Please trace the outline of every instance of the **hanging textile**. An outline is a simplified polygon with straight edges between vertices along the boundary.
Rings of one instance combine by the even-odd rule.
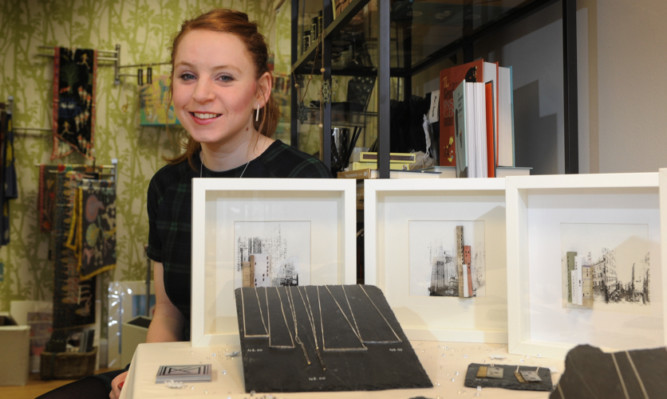
[[[113,182],[87,179],[83,179],[77,191],[75,204],[74,219],[71,223],[67,246],[76,251],[78,259],[78,269],[81,280],[85,280],[114,267],[116,262],[116,239],[115,235],[116,227],[115,186]]]
[[[77,191],[84,174],[77,172],[69,171],[62,173],[57,173],[52,235],[54,260],[54,295],[53,318],[54,328],[66,328],[91,324],[95,321],[94,305],[95,301],[95,279],[82,280],[79,275],[77,253],[66,245],[70,232],[70,228],[74,218],[74,207]]]
[[[14,159],[14,137],[12,123],[12,114],[11,109],[4,110],[4,104],[1,111],[0,132],[0,139],[2,150],[2,161],[0,165],[0,178],[1,182],[0,191],[0,246],[7,245],[10,241],[10,199],[18,199],[17,180]]]
[[[56,48],[54,59],[53,127],[53,146],[51,160],[69,155],[73,151],[78,151],[89,159],[93,158],[93,144],[95,120],[95,87],[97,64],[97,54],[95,50]]]
[[[55,172],[59,170],[64,170],[64,165],[48,165],[40,164],[39,169],[38,198],[38,208],[37,212],[38,216],[38,224],[41,232],[49,232],[52,230],[55,199],[55,190],[57,175]]]

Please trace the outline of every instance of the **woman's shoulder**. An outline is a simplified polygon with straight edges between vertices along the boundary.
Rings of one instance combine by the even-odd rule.
[[[275,140],[261,156],[262,161],[275,177],[331,177],[331,173],[324,163],[317,158],[296,148],[286,144],[279,140]]]
[[[160,188],[160,191],[164,191],[169,187],[175,186],[179,184],[188,183],[191,181],[194,171],[187,161],[175,163],[169,163],[163,166],[155,173],[151,179],[150,186],[156,188]]]

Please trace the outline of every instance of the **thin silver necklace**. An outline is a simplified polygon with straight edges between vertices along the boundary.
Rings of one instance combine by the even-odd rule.
[[[203,160],[200,152],[200,178],[203,177]],[[245,165],[243,170],[239,177],[240,178],[242,178],[250,162],[249,160]]]

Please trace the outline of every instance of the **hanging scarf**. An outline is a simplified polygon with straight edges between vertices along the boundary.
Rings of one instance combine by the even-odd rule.
[[[51,160],[69,155],[73,151],[78,151],[89,159],[94,158],[93,151],[93,144],[95,120],[95,85],[97,65],[97,52],[93,50],[56,48],[54,59],[53,127],[53,146]]]
[[[80,279],[86,280],[100,273],[114,268],[116,263],[116,222],[115,187],[114,182],[88,179],[83,179],[76,193],[75,208],[66,245],[77,253],[78,261],[78,268]]]
[[[18,199],[17,180],[14,159],[14,137],[12,123],[12,115],[11,108],[5,112],[3,109],[0,131],[2,146],[2,153],[1,176],[2,184],[0,188],[0,207],[1,211],[0,216],[0,246],[9,244],[10,240],[10,199]]]
[[[53,235],[54,272],[54,303],[53,314],[54,328],[65,328],[95,323],[95,279],[82,280],[79,275],[78,258],[77,253],[67,246],[67,240],[74,217],[74,205],[77,191],[83,174],[76,172],[57,173],[55,196]]]

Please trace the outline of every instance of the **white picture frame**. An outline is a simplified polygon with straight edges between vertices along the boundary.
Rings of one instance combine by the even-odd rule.
[[[588,344],[608,350],[623,350],[664,345],[664,313],[661,276],[658,173],[621,173],[616,174],[593,174],[507,177],[506,183],[507,221],[508,349],[510,353],[561,358],[577,344]],[[617,237],[618,226],[645,226],[642,241],[650,253],[650,301],[645,304],[627,304],[631,309],[615,307],[572,308],[564,305],[564,278],[562,259],[562,242],[573,241],[562,237],[562,231],[572,231],[565,226],[576,224],[592,226],[598,231],[608,225]],[[601,246],[598,236],[590,241],[592,246]]]
[[[382,290],[407,336],[413,340],[426,340],[502,343],[507,343],[505,240],[505,206],[504,179],[390,179],[366,180],[364,188],[365,283],[378,286]],[[411,278],[410,230],[409,225],[411,221],[443,222],[464,221],[468,223],[483,222],[484,250],[486,259],[485,272],[487,285],[483,296],[471,298],[414,295],[410,294]]]
[[[193,183],[192,252],[192,294],[191,343],[195,347],[238,344],[238,326],[234,292],[240,280],[235,265],[235,225],[239,222],[261,222],[272,223],[307,222],[310,230],[310,268],[307,272],[309,281],[300,281],[299,285],[356,284],[356,181],[352,179],[276,179],[264,178],[242,179],[228,179],[194,178]]]
[[[660,168],[658,173],[659,175],[659,187],[660,209],[661,243],[661,254],[667,254],[667,168]],[[664,338],[665,343],[667,343],[667,295],[663,295],[663,299],[662,304],[665,315],[663,320]],[[661,262],[662,270],[667,270],[667,255],[662,257]],[[667,287],[667,273],[662,273],[662,288]]]

